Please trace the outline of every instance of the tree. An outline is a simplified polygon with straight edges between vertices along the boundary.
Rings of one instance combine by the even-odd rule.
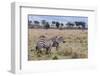
[[[56,22],[56,27],[59,28],[60,24],[59,22]]]
[[[33,28],[32,21],[30,20],[28,20],[28,28]]]
[[[41,20],[42,27],[45,28],[46,22],[46,20]]]
[[[51,28],[50,27],[50,25],[47,21],[44,27],[47,29]]]
[[[83,29],[85,29],[86,23],[81,21],[79,22],[76,21],[75,23],[77,27],[78,25],[79,29],[81,25]]]
[[[68,27],[69,28],[73,28],[74,24],[74,23],[69,22],[66,24]]]
[[[55,24],[57,22],[53,21],[52,20],[52,24]]]
[[[41,22],[43,26],[44,25],[46,24],[46,20],[42,20]]]
[[[41,23],[38,21],[34,21],[34,24],[39,25]]]
[[[28,20],[28,25],[29,25],[33,22],[31,20]]]
[[[64,25],[62,22],[61,24],[62,28]]]
[[[60,23],[60,29],[62,29],[64,25],[63,23]]]

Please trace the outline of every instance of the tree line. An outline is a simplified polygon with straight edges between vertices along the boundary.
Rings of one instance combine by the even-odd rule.
[[[41,28],[48,29],[52,28],[61,29],[67,29],[65,28],[74,29],[87,29],[86,24],[86,23],[82,21],[68,22],[65,24],[61,22],[57,21],[52,21],[50,24],[49,22],[45,20],[41,20],[40,22],[37,20],[33,21],[33,22],[30,20],[28,20],[28,27],[31,28]]]

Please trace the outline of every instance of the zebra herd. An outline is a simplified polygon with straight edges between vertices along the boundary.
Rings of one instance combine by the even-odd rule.
[[[55,47],[57,52],[57,49],[58,51],[59,45],[60,43],[64,43],[67,42],[63,40],[65,39],[61,36],[55,36],[51,38],[47,38],[46,36],[42,35],[41,35],[38,40],[36,44],[35,48],[37,52],[38,53],[42,53],[42,48],[44,52],[45,51],[46,54],[50,54],[51,52],[52,47]]]

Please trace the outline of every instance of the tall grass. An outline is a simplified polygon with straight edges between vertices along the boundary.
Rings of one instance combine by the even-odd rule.
[[[88,33],[87,30],[65,30],[51,29],[45,30],[47,29],[29,29],[28,36],[29,36],[28,39],[28,60],[46,60],[50,59],[48,60],[53,59],[53,60],[58,59],[71,59],[84,58],[88,58],[88,46],[87,48],[88,42],[87,37]],[[65,41],[67,42],[65,43],[61,43],[58,51],[55,51],[57,50],[53,47],[51,50],[51,54],[45,54],[45,50],[42,50],[42,53],[38,54],[35,49],[36,43],[39,37],[39,36],[43,35],[44,35],[48,38],[50,38],[56,36],[63,36]]]

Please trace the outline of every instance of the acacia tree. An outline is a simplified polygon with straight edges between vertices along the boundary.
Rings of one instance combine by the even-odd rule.
[[[42,20],[41,23],[43,25],[47,24],[46,23],[46,20]]]
[[[41,20],[42,27],[45,28],[46,22],[47,24],[46,20]]]
[[[64,25],[63,23],[60,23],[60,28],[61,30]]]
[[[28,25],[31,25],[32,21],[30,20],[28,20]]]
[[[86,23],[81,21],[79,22],[76,21],[75,23],[77,27],[78,25],[79,29],[81,25],[83,29],[85,29]]]
[[[69,22],[66,24],[68,27],[69,28],[73,28],[74,24],[74,23]]]
[[[49,29],[50,27],[50,25],[47,21],[44,27],[44,28]]]
[[[38,21],[34,21],[34,24],[39,25],[41,23]]]
[[[61,27],[65,26],[63,25],[65,24],[61,23]]]
[[[57,22],[53,21],[52,20],[52,24],[55,24]]]
[[[33,28],[32,21],[30,20],[28,20],[28,28]]]
[[[56,27],[59,28],[60,24],[59,22],[56,22]]]

